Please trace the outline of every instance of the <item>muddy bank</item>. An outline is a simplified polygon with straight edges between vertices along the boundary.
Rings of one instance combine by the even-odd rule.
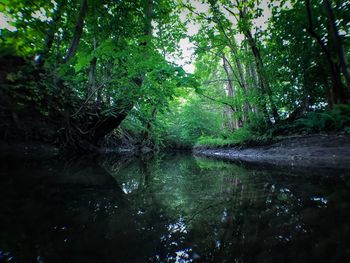
[[[211,149],[203,147],[193,148],[194,155],[210,157],[227,160],[261,163],[283,166],[304,167],[334,168],[350,170],[350,135],[311,135],[309,136],[288,138],[275,142],[273,142],[269,145],[250,147],[221,148]]]

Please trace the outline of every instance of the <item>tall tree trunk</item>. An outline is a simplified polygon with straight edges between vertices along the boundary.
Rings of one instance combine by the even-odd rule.
[[[329,108],[333,108],[334,103],[334,99],[333,96],[332,91],[329,85],[328,78],[327,74],[322,66],[320,67],[321,73],[324,89],[325,97],[326,97]]]
[[[251,90],[257,90],[258,82],[256,71],[256,69],[252,61],[248,61],[246,67],[247,77],[245,78],[249,80],[249,82],[247,84],[247,88]],[[248,111],[250,110],[253,112],[258,112],[258,108],[251,105],[249,103],[247,109]],[[266,106],[265,107],[266,109]]]
[[[104,85],[100,85],[97,91],[96,104],[99,108],[102,105],[103,101],[103,91]]]
[[[97,58],[95,57],[90,61],[89,72],[89,81],[88,86],[86,92],[86,100],[93,100],[93,94],[95,93],[96,87],[96,70]]]
[[[308,18],[308,25],[307,30],[312,37],[315,38],[321,49],[324,53],[329,66],[330,74],[332,81],[333,99],[334,103],[342,103],[345,98],[344,99],[345,94],[344,94],[342,85],[341,80],[341,72],[339,69],[339,65],[335,62],[331,51],[332,49],[327,48],[327,46],[322,39],[316,32],[313,25],[313,21],[311,7],[310,0],[305,0],[305,4]],[[329,24],[328,30],[330,30],[330,26]],[[332,39],[332,36],[328,36],[331,37]]]
[[[155,121],[157,114],[157,108],[155,107],[153,107],[150,118],[147,123],[145,128],[146,128],[143,133],[142,138],[142,144],[143,144],[149,140],[149,136],[152,128],[153,122]]]
[[[154,6],[153,0],[147,0],[145,1],[144,12],[145,16],[144,31],[144,36],[150,38],[152,35],[153,30],[152,23],[153,18]],[[143,43],[143,45],[147,45],[147,43]]]
[[[238,53],[239,48],[237,44],[232,30],[229,27],[228,30],[231,34],[232,37],[229,36],[220,18],[222,14],[214,0],[210,0],[209,2],[214,14],[214,21],[217,25],[219,30],[223,35],[227,42],[229,48],[230,48],[235,65],[235,68],[233,68],[229,60],[226,59],[227,64],[230,68],[234,77],[241,88],[245,97],[245,100],[243,108],[243,116],[240,120],[240,125],[243,125],[243,122],[247,120],[249,111],[252,108],[247,98],[248,92],[248,84],[246,79],[245,74],[244,66],[239,57],[239,51]],[[271,122],[268,116],[269,124]],[[235,73],[238,72],[238,74]]]
[[[223,35],[227,42],[228,46],[230,49],[232,53],[236,67],[238,72],[238,76],[235,74],[236,79],[238,83],[244,92],[246,89],[246,85],[244,75],[243,65],[238,57],[238,47],[234,37],[230,38],[226,31],[224,26],[221,21],[220,16],[222,15],[216,4],[216,1],[212,0],[209,1],[209,2],[212,9],[214,13],[214,21],[217,25],[219,30]],[[230,64],[233,73],[236,73],[235,72]]]
[[[251,81],[250,86],[250,88],[254,90],[258,90],[261,97],[262,95],[263,99],[259,100],[258,105],[258,107],[250,107],[251,110],[256,113],[260,111],[261,110],[263,114],[266,123],[270,126],[272,125],[271,119],[267,109],[266,95],[260,87],[260,90],[255,88],[260,86],[259,80],[257,73],[257,69],[255,64],[255,60],[250,62],[249,62],[247,66],[247,72],[248,76]]]
[[[227,63],[227,59],[224,53],[222,56],[224,70],[227,78],[227,88],[228,96],[232,98],[234,97],[234,90],[232,81],[230,72],[229,71]]]
[[[97,57],[94,56],[90,62],[89,71],[89,81],[86,92],[86,99],[87,101],[95,99],[93,97],[93,95],[96,91],[96,71]],[[93,47],[95,51],[97,47],[97,41],[95,35],[93,38]]]
[[[338,63],[334,63],[334,67],[333,70],[335,74],[334,73],[333,80],[333,90],[334,100],[335,104],[345,103],[347,101],[345,93],[343,89],[343,87],[341,79],[341,69],[339,64]]]
[[[276,123],[280,120],[277,108],[273,100],[270,85],[267,79],[263,62],[260,52],[259,48],[257,46],[256,42],[251,33],[248,29],[244,33],[244,34],[248,41],[248,43],[252,51],[254,58],[256,66],[258,76],[259,84],[264,95],[265,94],[266,95],[270,104],[272,115]],[[264,109],[265,112],[268,109]]]
[[[253,36],[250,29],[246,27],[240,29],[244,35],[253,54],[255,62],[258,78],[260,88],[264,96],[266,96],[270,105],[271,109],[272,115],[276,123],[279,122],[280,119],[276,105],[272,97],[272,93],[270,85],[266,75],[265,69],[261,54],[256,41]],[[239,13],[238,17],[234,14],[238,22],[247,19],[247,15],[248,10],[244,5],[244,1],[236,0],[236,8],[238,9]],[[268,116],[268,112],[267,110],[266,103],[263,104],[265,105],[263,108],[264,115]],[[269,116],[266,120],[268,124],[272,124],[271,123]]]
[[[227,96],[233,100],[235,95],[235,92],[230,72],[228,66],[228,61],[224,53],[222,56],[224,70],[227,78],[226,86]],[[235,106],[234,108],[235,110],[229,107],[226,107],[225,110],[226,115],[227,115],[229,126],[232,131],[242,126],[242,122],[241,118],[236,118],[238,117],[233,114],[238,111],[237,110]]]
[[[343,72],[344,77],[346,81],[347,92],[347,96],[342,99],[341,98],[341,102],[345,102],[348,101],[350,93],[350,70],[347,57],[341,37],[340,37],[338,28],[336,24],[336,21],[333,9],[331,3],[332,2],[328,0],[324,0],[324,3],[328,19],[329,25],[329,35],[330,35],[337,54],[340,66]],[[343,96],[346,94],[341,94],[339,95]]]
[[[66,64],[75,54],[78,48],[80,40],[81,37],[83,32],[84,22],[88,9],[88,7],[87,0],[81,0],[80,9],[77,21],[75,26],[73,38],[71,42],[68,50],[63,60]]]

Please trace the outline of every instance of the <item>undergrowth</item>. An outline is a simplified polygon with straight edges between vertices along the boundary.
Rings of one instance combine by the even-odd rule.
[[[331,110],[329,110],[322,112],[309,112],[306,116],[295,121],[295,126],[302,131],[309,133],[319,132],[324,131],[343,131],[350,134],[350,105],[344,104],[335,105]]]
[[[234,132],[228,135],[223,134],[219,137],[205,136],[201,136],[198,140],[195,146],[217,147],[226,147],[238,145],[252,140],[257,138],[258,136],[254,135],[251,130],[247,127],[243,127],[234,131]]]
[[[255,120],[249,124],[229,134],[221,134],[217,137],[209,136],[201,136],[196,143],[194,147],[206,147],[210,148],[219,147],[230,147],[244,145],[259,145],[271,141],[274,137],[278,136],[278,131],[287,129],[289,131],[288,135],[300,135],[313,134],[321,132],[342,132],[350,134],[350,105],[344,104],[334,105],[334,108],[320,112],[309,112],[302,117],[290,123],[286,123],[282,125],[277,125],[268,128],[259,120]]]

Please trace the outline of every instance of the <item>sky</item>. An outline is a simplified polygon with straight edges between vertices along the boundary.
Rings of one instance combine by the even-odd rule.
[[[5,28],[11,31],[14,31],[15,29],[15,27],[14,27],[9,24],[9,20],[5,17],[3,13],[0,12],[0,30]]]
[[[194,73],[195,68],[194,65],[194,61],[195,59],[194,54],[194,50],[195,46],[191,43],[190,42],[188,38],[186,38],[181,40],[179,44],[181,49],[183,53],[183,59],[178,59],[174,61],[182,66],[183,66],[184,70],[189,73]],[[195,7],[197,12],[203,13],[207,13],[208,11],[208,5],[204,4],[203,5],[200,1],[192,0],[191,1],[191,5]],[[193,22],[189,22],[187,26],[187,32],[188,36],[192,36],[198,33],[199,29],[199,24]],[[187,20],[187,16],[190,12],[188,10],[184,10],[180,15],[181,20],[184,22]]]
[[[183,53],[183,58],[174,59],[174,62],[182,66],[183,66],[184,70],[189,73],[193,73],[195,69],[194,62],[195,59],[194,54],[194,45],[190,42],[188,38],[186,38],[181,40],[179,45]],[[254,21],[254,24],[259,27],[266,28],[266,23],[268,19],[271,15],[271,11],[268,7],[269,0],[263,0],[261,4],[261,8],[263,9],[263,15]],[[207,4],[203,4],[202,1],[196,0],[189,0],[191,5],[196,8],[196,12],[201,13],[208,13],[209,8]],[[187,34],[190,36],[197,34],[199,29],[199,25],[193,22],[189,22],[187,29]],[[186,21],[186,17],[190,11],[183,11],[180,15],[182,22]],[[237,40],[238,42],[243,39],[243,35],[237,35]],[[228,11],[226,14],[233,23],[233,16],[229,17]]]

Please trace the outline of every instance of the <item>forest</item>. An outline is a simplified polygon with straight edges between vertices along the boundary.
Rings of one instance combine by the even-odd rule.
[[[350,262],[350,0],[0,0],[0,263],[112,263],[155,263]]]
[[[225,147],[248,143],[263,143],[275,137],[319,133],[350,133],[350,65],[350,2],[345,0],[283,0],[277,1],[257,0],[131,0],[127,1],[97,0],[2,0],[0,4],[1,23],[0,46],[0,110],[1,118],[0,139],[7,142],[43,142],[55,145],[62,149],[93,151],[102,147],[131,146],[159,151],[164,148]]]

